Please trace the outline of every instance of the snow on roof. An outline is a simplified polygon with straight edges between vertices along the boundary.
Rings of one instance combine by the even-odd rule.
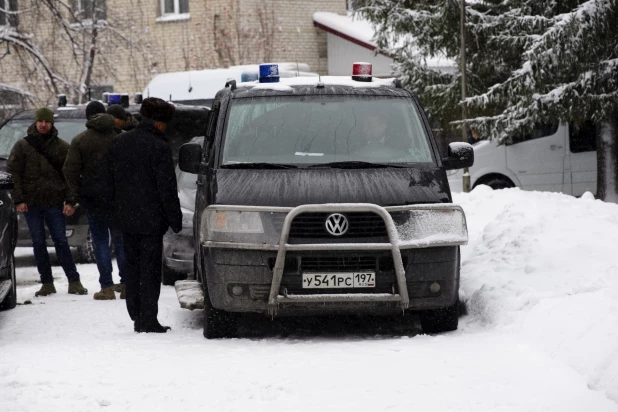
[[[346,15],[341,15],[330,12],[314,12],[313,17],[314,25],[340,37],[371,50],[375,50],[377,46],[375,39],[375,26],[370,22],[354,16],[350,13]],[[436,56],[426,59],[427,67],[453,67],[457,65],[453,60],[440,56]],[[388,52],[379,51],[381,54],[392,57]]]
[[[381,79],[374,77],[371,82],[363,82],[352,80],[350,76],[323,76],[320,78],[299,77],[291,78],[282,78],[279,83],[260,83],[257,81],[244,83],[241,85],[252,87],[255,89],[263,89],[283,91],[290,91],[292,90],[291,86],[307,86],[316,85],[321,82],[325,85],[330,85],[349,86],[357,88],[393,87],[395,78]]]

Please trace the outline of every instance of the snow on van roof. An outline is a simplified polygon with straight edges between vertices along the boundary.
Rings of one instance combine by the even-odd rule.
[[[279,83],[260,83],[257,81],[242,83],[243,86],[248,86],[254,89],[262,89],[284,91],[291,91],[293,86],[311,86],[320,83],[327,85],[349,86],[357,88],[367,88],[390,87],[394,86],[395,78],[390,78],[382,79],[374,77],[371,82],[364,82],[352,80],[351,76],[323,76],[319,78],[298,77],[292,78],[281,78]]]
[[[241,82],[241,75],[245,72],[258,72],[260,66],[254,65],[235,66],[223,69],[214,69],[166,73],[160,74],[154,77],[143,92],[144,97],[154,97],[179,102],[187,100],[213,99],[218,91],[224,88],[226,82],[231,79]],[[318,74],[309,72],[309,65],[302,63],[288,63],[279,63],[280,77],[291,77],[296,76],[317,78]]]

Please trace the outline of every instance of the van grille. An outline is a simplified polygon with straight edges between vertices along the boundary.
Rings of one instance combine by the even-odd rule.
[[[376,256],[321,256],[319,257],[302,257],[302,270],[307,272],[324,271],[328,272],[335,271],[346,271],[369,270],[376,270]]]
[[[383,220],[379,215],[369,212],[353,212],[344,214],[349,220],[349,230],[343,235],[336,238],[348,238],[387,237],[386,227]],[[325,224],[327,217],[332,213],[303,213],[294,218],[291,227],[289,239],[328,238],[334,238],[326,230]],[[281,230],[283,222],[283,220],[276,222],[276,230]]]

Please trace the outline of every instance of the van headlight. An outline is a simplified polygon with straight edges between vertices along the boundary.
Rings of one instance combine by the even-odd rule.
[[[260,216],[258,212],[224,211],[207,211],[208,215],[208,229],[213,232],[234,233],[263,233],[263,228]]]

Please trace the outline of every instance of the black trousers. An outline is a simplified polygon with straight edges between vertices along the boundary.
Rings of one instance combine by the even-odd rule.
[[[128,313],[133,321],[137,321],[142,329],[153,325],[157,325],[158,303],[161,287],[162,240],[163,235],[147,235],[123,233],[126,265],[125,281],[126,289],[126,302]]]

